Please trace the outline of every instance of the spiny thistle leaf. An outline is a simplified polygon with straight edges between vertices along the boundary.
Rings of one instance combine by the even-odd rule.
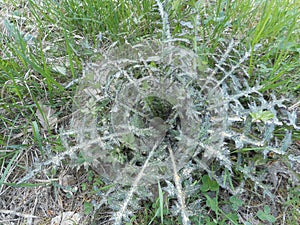
[[[239,59],[236,65],[232,65],[228,58],[236,45],[230,43],[225,53],[219,61],[213,73],[217,74],[218,69],[225,74],[220,80],[213,76],[205,76],[197,71],[198,60],[194,53],[185,49],[172,45],[165,45],[159,41],[149,40],[136,45],[114,49],[107,54],[104,61],[88,65],[77,94],[79,111],[73,118],[74,124],[73,129],[80,131],[77,139],[78,145],[85,147],[81,149],[82,154],[93,159],[92,166],[104,176],[108,176],[114,182],[132,186],[123,202],[120,202],[120,207],[115,216],[116,220],[115,224],[120,224],[129,212],[130,202],[139,185],[170,179],[172,175],[185,168],[192,159],[212,175],[209,165],[215,159],[230,172],[233,168],[230,156],[231,149],[227,146],[228,139],[234,141],[236,149],[241,149],[247,145],[260,147],[265,146],[264,155],[271,151],[284,154],[291,141],[287,135],[280,146],[267,146],[273,142],[275,126],[282,124],[282,120],[279,116],[275,107],[285,108],[283,103],[286,99],[277,100],[274,95],[270,101],[265,100],[260,92],[260,85],[250,87],[244,78],[236,76],[235,72],[242,66],[249,56],[250,49]],[[245,166],[239,170],[271,196],[269,189],[258,180]],[[102,110],[96,106],[104,100],[111,103],[105,111],[110,111],[110,117],[103,116]],[[176,171],[172,171],[172,164],[166,147],[171,145],[174,150],[174,160]],[[188,222],[185,209],[180,206],[184,200],[180,194],[178,206],[187,224]],[[168,188],[169,195],[174,195],[179,190]],[[221,183],[222,179],[215,174],[214,179]],[[90,141],[96,146],[96,150],[91,150]],[[231,66],[230,70],[226,71],[223,65]],[[90,104],[91,99],[96,99],[96,103]],[[220,183],[221,187],[227,187]],[[156,144],[157,148],[152,150]],[[199,155],[203,156],[197,159]]]
[[[139,187],[155,183],[159,180],[165,180],[169,186],[165,189],[169,195],[178,198],[178,202],[173,206],[175,214],[181,215],[187,225],[189,223],[190,207],[195,207],[194,203],[184,204],[186,198],[178,182],[174,187],[169,180],[175,175],[185,177],[185,171],[204,170],[223,188],[233,193],[242,192],[243,184],[235,190],[225,181],[225,177],[232,174],[233,163],[230,157],[231,151],[242,149],[246,146],[263,148],[262,155],[266,157],[271,152],[285,156],[291,143],[291,133],[286,127],[286,136],[280,141],[274,134],[276,127],[285,125],[298,129],[296,113],[286,111],[285,98],[277,99],[274,95],[267,101],[260,92],[260,85],[250,87],[245,78],[237,73],[246,61],[251,49],[245,52],[237,62],[238,66],[231,64],[231,52],[236,47],[231,43],[219,60],[216,56],[216,68],[207,70],[206,74],[198,70],[199,59],[192,51],[173,45],[168,45],[156,40],[147,40],[135,45],[126,45],[110,50],[103,61],[87,64],[75,98],[75,108],[70,131],[62,133],[61,137],[67,151],[42,163],[37,163],[35,167],[21,182],[28,180],[46,165],[57,164],[67,156],[76,161],[76,154],[79,150],[85,159],[84,166],[91,166],[103,177],[124,187],[117,192],[113,189],[101,204],[105,204],[115,212],[111,222],[118,224],[128,220],[139,205],[139,201],[150,197],[138,191]],[[264,193],[273,198],[269,188],[254,174],[252,165],[235,165],[235,169],[244,174],[245,179],[251,179],[255,186],[263,189]],[[294,162],[300,162],[296,156],[288,155],[289,159]],[[174,150],[174,160],[171,160],[168,146]],[[220,165],[211,167],[215,158]],[[234,142],[234,148],[229,144]],[[222,171],[228,171],[225,176]],[[79,167],[83,164],[74,164]]]

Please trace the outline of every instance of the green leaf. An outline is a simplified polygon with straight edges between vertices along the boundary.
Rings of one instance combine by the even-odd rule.
[[[87,178],[88,182],[92,182],[94,174],[92,171],[88,171],[87,176]]]
[[[268,214],[270,213],[270,208],[267,204],[265,207],[264,205],[264,212]]]
[[[82,183],[81,186],[81,190],[84,191],[87,189],[87,184],[86,183]]]
[[[36,141],[38,144],[39,148],[41,151],[43,157],[44,157],[44,153],[42,145],[42,138],[39,131],[39,127],[36,121],[33,121],[32,124],[34,137]]]
[[[164,208],[163,205],[163,193],[160,183],[158,182],[159,198],[159,202],[160,208],[159,206],[160,212],[161,223],[164,224],[163,221],[164,223],[163,208]]]
[[[237,209],[243,205],[243,201],[237,197],[236,196],[232,196],[230,197],[230,201],[232,204],[232,209],[236,211],[237,210],[239,210]]]
[[[134,134],[130,133],[131,134],[123,135],[122,138],[123,143],[125,143],[129,146],[127,147],[134,148],[134,145],[136,141],[135,138]]]
[[[91,213],[93,209],[93,205],[89,202],[84,202],[84,214],[88,215],[89,214]]]
[[[250,113],[250,115],[252,118],[252,122],[266,122],[272,119],[273,117],[274,119],[274,114],[272,112],[268,111],[263,111],[261,110],[257,112]]]
[[[260,210],[256,213],[258,214],[256,214],[259,219],[263,221],[267,221],[273,223],[277,220],[276,219],[273,215],[270,214],[270,208],[269,206],[265,206],[264,209],[264,211]]]
[[[213,191],[218,191],[219,190],[219,186],[217,182],[215,181],[211,181],[210,184],[210,190]]]
[[[226,213],[222,211],[221,211],[224,216],[223,220],[218,223],[218,224],[222,225],[224,224],[228,224],[229,220],[231,222],[230,224],[238,225],[239,224],[238,220],[239,222],[239,215],[238,217],[237,213],[232,212],[230,213]]]
[[[209,191],[209,177],[206,175],[202,177],[202,184],[200,188],[200,189],[202,192],[206,192]]]
[[[214,221],[211,221],[211,218],[207,216],[205,218],[205,224],[208,225],[216,225],[218,224]]]
[[[212,210],[217,213],[218,213],[218,208],[219,210],[218,205],[218,201],[216,197],[214,198],[209,197],[211,196],[205,195],[206,199],[206,205]]]
[[[202,192],[213,191],[217,191],[219,190],[219,186],[217,182],[213,180],[212,181],[208,175],[204,175],[202,178],[202,184],[200,188],[200,189]]]

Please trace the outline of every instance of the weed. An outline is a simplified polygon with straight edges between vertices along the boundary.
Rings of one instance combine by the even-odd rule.
[[[33,223],[37,216],[51,218],[76,212],[81,214],[81,224],[255,224],[263,223],[280,224],[297,224],[299,216],[299,75],[299,3],[295,1],[195,1],[191,0],[161,1],[53,1],[29,1],[0,1],[1,28],[0,43],[1,52],[0,69],[0,161],[1,165],[0,192],[0,221]]]

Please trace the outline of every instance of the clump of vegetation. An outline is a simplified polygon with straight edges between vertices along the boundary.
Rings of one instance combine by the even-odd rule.
[[[119,202],[114,201],[113,209],[117,211],[112,217],[118,224],[130,214],[131,203],[138,204],[133,198],[137,191],[141,199],[144,194],[138,192],[138,186],[161,181],[171,183],[172,174],[179,179],[174,187],[167,186],[164,191],[177,197],[179,210],[182,214],[182,223],[189,224],[189,217],[199,215],[193,201],[189,200],[189,205],[184,204],[186,189],[192,188],[186,185],[182,191],[182,184],[197,171],[208,174],[209,179],[215,180],[217,189],[221,187],[234,196],[244,191],[244,180],[234,180],[234,174],[239,173],[246,179],[250,179],[256,188],[260,188],[270,199],[275,200],[271,190],[263,181],[269,172],[256,174],[256,166],[243,159],[245,153],[240,149],[251,148],[257,152],[247,151],[247,153],[266,160],[270,153],[295,157],[286,151],[292,142],[292,130],[297,129],[296,118],[287,108],[284,103],[287,99],[283,98],[279,100],[273,95],[271,99],[265,99],[258,84],[252,87],[248,84],[245,64],[253,49],[246,50],[237,65],[231,65],[231,55],[235,50],[237,44],[231,41],[226,48],[227,53],[216,60],[216,68],[223,73],[222,77],[214,70],[201,71],[196,55],[186,50],[170,44],[149,41],[117,50],[106,56],[107,60],[90,65],[85,72],[78,93],[78,113],[75,113],[73,130],[78,131],[76,148],[80,149],[82,153],[101,175],[105,175],[114,182],[132,186],[111,193]],[[282,138],[275,138],[276,129],[286,125],[286,132]],[[151,124],[153,118],[161,118],[161,130]],[[209,202],[213,201],[210,197],[205,195]],[[229,68],[227,73],[224,65]],[[124,57],[122,51],[127,52]],[[189,216],[185,212],[190,212]]]
[[[204,2],[188,1],[85,1],[42,1],[3,3],[11,8],[11,13],[2,10],[4,17],[1,24],[5,32],[1,36],[2,61],[0,65],[1,113],[0,160],[1,164],[0,195],[5,196],[4,202],[0,202],[0,220],[50,223],[59,220],[70,220],[78,224],[258,224],[297,224],[299,216],[299,120],[299,47],[299,4],[286,1],[279,3],[275,1],[248,1],[229,3],[221,0]],[[30,196],[24,205],[23,196]]]

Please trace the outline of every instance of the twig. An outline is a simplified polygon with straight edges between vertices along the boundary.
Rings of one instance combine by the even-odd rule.
[[[21,213],[15,211],[9,210],[4,210],[0,209],[0,213],[6,214],[10,214],[15,215],[20,217],[29,218],[38,218],[38,217],[33,215]]]
[[[186,209],[184,191],[183,193],[182,188],[180,178],[177,172],[176,164],[174,156],[173,151],[169,145],[168,148],[172,164],[173,168],[174,176],[174,180],[177,191],[177,195],[181,208],[181,213],[183,225],[190,225],[191,223],[187,215]]]
[[[122,224],[122,220],[123,216],[124,215],[129,203],[132,198],[133,195],[136,191],[138,184],[142,178],[144,174],[144,172],[147,167],[149,163],[149,162],[158,146],[161,142],[161,139],[157,139],[151,151],[148,156],[148,157],[140,171],[137,176],[133,183],[131,188],[120,210],[117,213],[116,212],[114,225],[118,225]],[[186,225],[185,223],[184,225]]]

